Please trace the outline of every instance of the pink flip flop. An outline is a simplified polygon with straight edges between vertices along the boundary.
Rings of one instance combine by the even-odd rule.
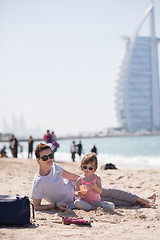
[[[91,225],[91,223],[87,220],[82,219],[68,218],[62,217],[62,222],[65,224],[69,225],[73,223],[73,224],[82,225]]]

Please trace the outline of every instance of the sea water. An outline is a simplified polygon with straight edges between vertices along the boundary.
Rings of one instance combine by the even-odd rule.
[[[78,144],[81,139],[83,147],[83,152],[82,157],[86,153],[90,152],[93,145],[96,145],[98,152],[98,157],[99,165],[103,165],[106,163],[112,163],[116,165],[116,167],[123,166],[131,167],[154,168],[160,167],[160,138],[159,134],[154,136],[135,136],[115,137],[93,138],[72,139],[58,140],[60,146],[55,154],[55,161],[58,162],[58,161],[71,162],[72,161],[70,151],[70,146],[73,140]],[[28,145],[27,141],[23,141],[19,143],[23,146],[23,152],[18,151],[18,157],[27,159],[28,155]],[[11,153],[9,147],[9,142],[0,142],[0,150],[5,144],[7,149],[6,149],[8,157],[11,157]],[[34,148],[41,142],[36,140],[34,143]],[[77,153],[76,158],[76,162],[80,162],[80,159]],[[35,158],[35,156],[32,157]]]

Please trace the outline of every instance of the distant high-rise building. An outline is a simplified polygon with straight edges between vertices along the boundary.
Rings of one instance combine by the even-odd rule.
[[[116,107],[117,117],[122,128],[129,132],[135,132],[143,130],[152,131],[160,131],[160,106],[159,83],[158,60],[158,55],[157,46],[160,39],[156,38],[155,34],[154,11],[154,5],[152,4],[147,10],[135,33],[132,37],[123,36],[126,40],[126,47],[118,68],[116,79]],[[150,19],[149,32],[149,36],[138,36],[144,22]]]

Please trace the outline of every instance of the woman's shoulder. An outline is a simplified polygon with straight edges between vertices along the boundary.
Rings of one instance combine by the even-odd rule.
[[[40,176],[39,173],[36,173],[34,177],[33,184],[35,186],[36,186],[40,185],[43,181],[43,176]]]
[[[54,173],[54,169],[56,171],[62,172],[63,170],[63,168],[57,164],[55,162],[52,166],[52,170]]]

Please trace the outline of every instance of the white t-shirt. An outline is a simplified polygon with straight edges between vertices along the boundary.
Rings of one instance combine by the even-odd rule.
[[[63,168],[58,165],[54,163],[53,164],[52,168],[50,172],[47,176],[41,176],[35,175],[32,190],[31,198],[40,199],[44,199],[48,202],[50,203],[54,203],[58,202],[65,203],[70,207],[68,208],[74,208],[75,190],[75,181],[65,181],[62,176]]]

